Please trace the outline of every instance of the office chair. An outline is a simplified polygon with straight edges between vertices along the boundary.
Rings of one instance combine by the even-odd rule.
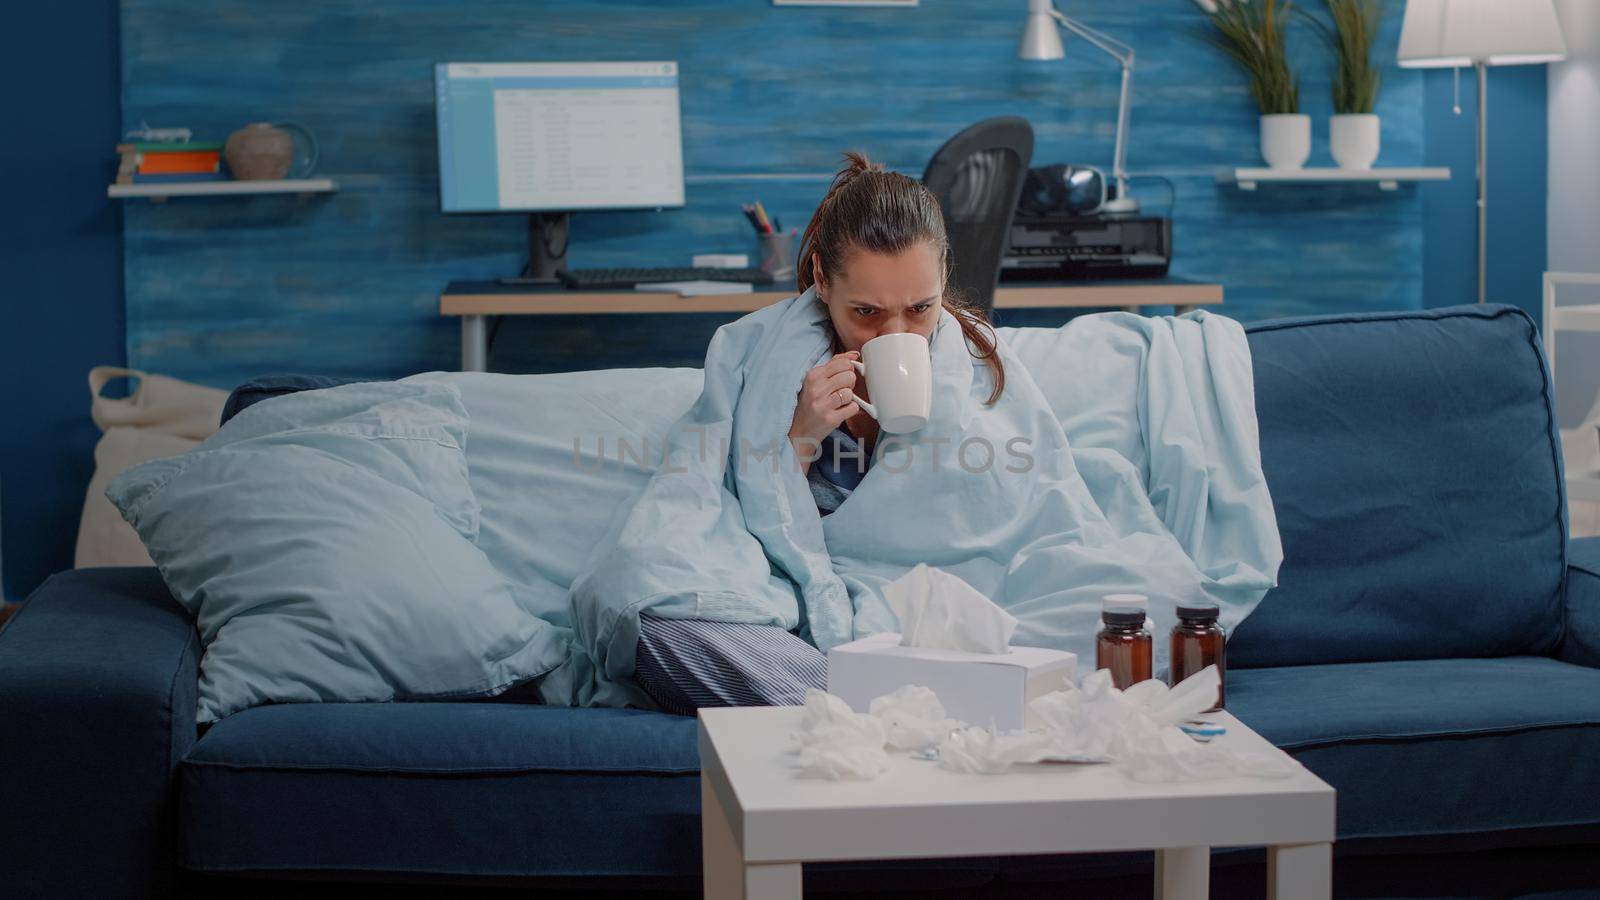
[[[940,203],[950,244],[951,283],[988,314],[992,309],[1002,258],[1009,244],[1009,232],[1035,144],[1032,128],[1024,118],[1008,116],[987,119],[962,130],[937,150],[928,165],[922,179]]]

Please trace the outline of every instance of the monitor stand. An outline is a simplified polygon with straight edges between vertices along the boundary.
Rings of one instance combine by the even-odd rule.
[[[566,212],[529,213],[528,228],[528,240],[529,248],[528,263],[520,277],[499,279],[501,284],[512,285],[543,285],[563,283],[560,274],[564,269],[570,231],[570,213]]]

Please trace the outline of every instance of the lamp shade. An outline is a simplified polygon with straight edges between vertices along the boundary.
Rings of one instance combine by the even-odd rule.
[[[1030,0],[1028,16],[1018,52],[1018,58],[1026,60],[1056,60],[1064,57],[1063,45],[1055,22],[1050,16],[1051,0]]]
[[[1547,63],[1564,59],[1567,53],[1553,0],[1410,0],[1406,3],[1398,55],[1399,66],[1420,68],[1469,66],[1475,64],[1502,65]]]

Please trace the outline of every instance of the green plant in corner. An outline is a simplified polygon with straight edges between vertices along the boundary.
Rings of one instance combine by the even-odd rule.
[[[1277,0],[1196,0],[1214,29],[1202,34],[1204,39],[1232,57],[1250,78],[1252,92],[1262,115],[1289,114],[1298,113],[1298,80],[1288,63],[1286,47],[1286,32],[1293,6],[1292,0],[1280,4]]]
[[[1369,114],[1373,112],[1382,73],[1372,62],[1372,48],[1376,42],[1384,10],[1381,0],[1324,0],[1329,16],[1329,23],[1306,12],[1306,18],[1320,34],[1332,53],[1335,61],[1332,84],[1333,109],[1336,114]]]

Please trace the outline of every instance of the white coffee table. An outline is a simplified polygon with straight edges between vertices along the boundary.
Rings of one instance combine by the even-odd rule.
[[[1226,745],[1275,756],[1295,766],[1294,775],[1280,779],[1238,778],[1181,784],[1140,784],[1102,766],[1032,764],[995,777],[948,772],[927,761],[896,757],[892,769],[874,781],[835,782],[798,777],[790,741],[802,715],[799,707],[701,709],[699,723],[705,892],[707,898],[801,898],[803,862],[1156,850],[1155,896],[1164,900],[1204,899],[1209,893],[1209,847],[1267,845],[1270,896],[1287,900],[1312,900],[1330,897],[1331,843],[1335,835],[1335,790],[1224,712],[1212,716],[1227,726]]]

